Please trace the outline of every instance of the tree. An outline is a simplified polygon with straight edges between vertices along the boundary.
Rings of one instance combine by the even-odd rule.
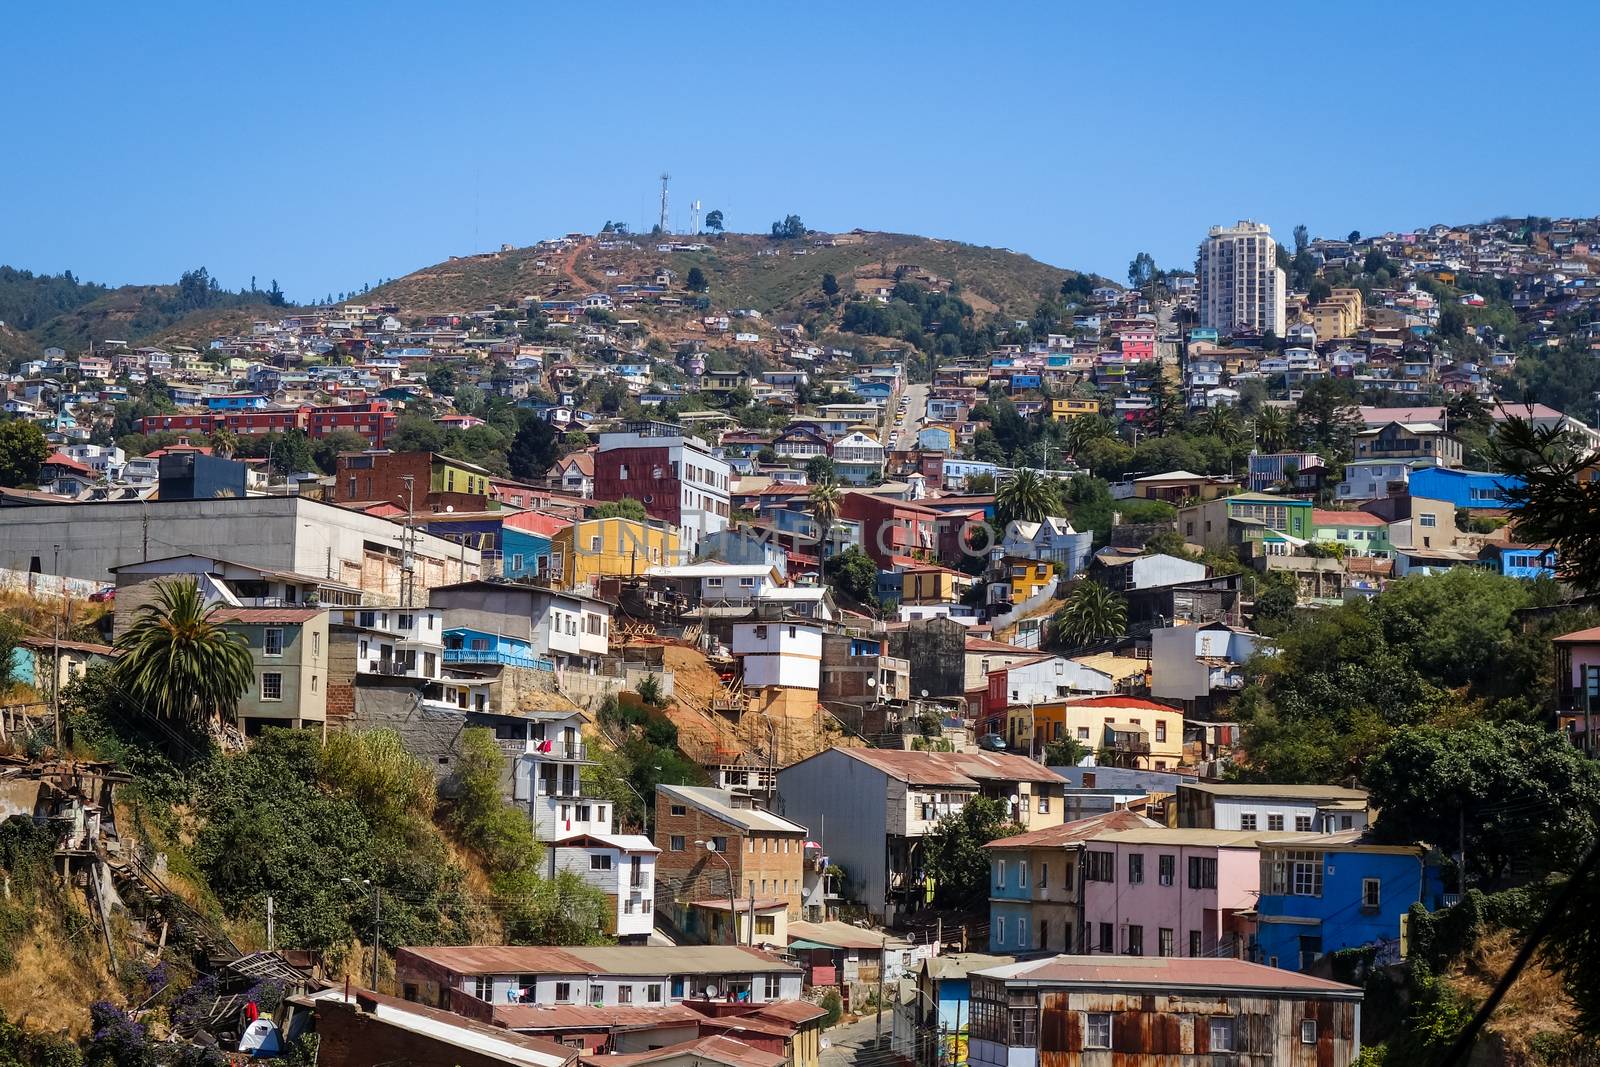
[[[1067,604],[1057,612],[1052,621],[1058,646],[1068,648],[1076,648],[1122,634],[1126,628],[1127,606],[1125,601],[1111,593],[1097,582],[1083,580],[1078,582]]]
[[[834,589],[860,604],[866,606],[874,606],[877,602],[878,567],[873,561],[859,546],[853,545],[825,561],[824,570]]]
[[[531,413],[522,419],[507,455],[508,466],[512,477],[526,481],[542,480],[560,455],[555,429],[545,420]]]
[[[594,507],[591,514],[593,518],[603,518],[616,517],[644,522],[649,518],[642,502],[634,498],[626,497],[616,501],[604,502]]]
[[[215,455],[224,458],[232,458],[237,452],[239,448],[239,440],[235,433],[224,426],[220,426],[209,435],[208,443]]]
[[[456,385],[456,375],[454,369],[447,365],[434,367],[426,376],[426,383],[430,391],[438,395],[449,395],[453,393]]]
[[[50,454],[50,447],[40,426],[31,420],[11,419],[0,424],[0,485],[10,488],[36,484],[40,467]]]
[[[114,678],[128,698],[151,715],[174,720],[199,728],[236,709],[239,699],[254,681],[255,673],[249,648],[242,636],[225,630],[216,620],[217,605],[207,608],[195,582],[183,579],[164,579],[155,583],[153,599],[137,608],[130,626],[115,643],[121,654],[114,669]]]
[[[267,295],[268,302],[271,306],[282,307],[287,305],[287,300],[285,295],[279,286],[277,279],[272,279]]]
[[[1294,252],[1298,255],[1306,250],[1309,244],[1309,232],[1307,227],[1303,224],[1294,226],[1293,233]]]
[[[1158,269],[1152,256],[1148,252],[1140,251],[1130,263],[1128,271],[1129,284],[1134,288],[1142,288],[1152,283],[1157,275]]]
[[[1514,415],[1507,419],[1490,445],[1495,464],[1511,477],[1505,492],[1508,505],[1517,509],[1518,539],[1534,543],[1549,543],[1556,547],[1562,577],[1589,592],[1600,592],[1600,483],[1585,477],[1584,472],[1600,462],[1600,450],[1590,450],[1560,426],[1537,427],[1523,417]]]
[[[1074,737],[1063,736],[1046,744],[1044,751],[1044,763],[1051,767],[1068,767],[1077,766],[1083,759],[1092,754],[1090,749]]]
[[[1501,885],[1511,874],[1514,863],[1545,871],[1569,871],[1595,839],[1600,802],[1600,765],[1589,760],[1561,734],[1532,724],[1476,721],[1457,728],[1427,725],[1400,728],[1366,768],[1363,779],[1380,814],[1373,831],[1387,842],[1423,841],[1460,852],[1463,826],[1469,873],[1476,873],[1486,886]]]
[[[808,460],[804,469],[808,482],[814,484],[834,481],[836,477],[835,467],[830,457],[823,455],[819,455]]]
[[[771,234],[774,239],[799,239],[804,237],[808,231],[798,215],[789,214],[781,221],[772,223]]]
[[[830,479],[815,481],[808,494],[808,501],[815,524],[818,543],[823,546],[821,553],[826,555],[826,548],[832,529],[838,518],[842,504],[842,494],[837,484]]]
[[[840,288],[834,273],[824,273],[821,283],[821,290],[824,295],[831,298],[839,293]]]
[[[1347,236],[1347,242],[1353,244],[1358,243],[1361,239],[1361,234],[1359,230],[1352,230]]]
[[[1289,418],[1282,408],[1268,406],[1262,409],[1255,417],[1254,426],[1257,444],[1264,453],[1272,454],[1282,452],[1288,447],[1290,428]]]
[[[1009,812],[1005,800],[979,796],[969,799],[959,812],[945,815],[923,839],[923,871],[934,879],[934,903],[940,907],[963,908],[976,906],[987,898],[991,874],[990,858],[984,848],[989,842],[1021,833],[1022,829]]]
[[[709,283],[702,269],[698,266],[694,266],[689,269],[685,283],[688,290],[695,292],[703,292],[709,290]]]
[[[712,231],[720,235],[724,230],[724,215],[721,210],[715,209],[706,214],[703,225],[706,230]]]
[[[1298,581],[1292,573],[1284,571],[1269,572],[1254,600],[1252,620],[1253,629],[1262,634],[1272,636],[1282,632],[1293,621],[1295,608],[1298,602]]]
[[[995,500],[997,517],[1003,529],[1013,521],[1038,522],[1060,510],[1060,503],[1051,485],[1032,470],[1024,468],[1016,472],[1011,479],[998,489]]]
[[[340,429],[319,438],[315,443],[313,451],[315,464],[325,474],[336,473],[338,456],[345,454],[363,452],[370,447],[367,439],[354,431],[346,429]]]

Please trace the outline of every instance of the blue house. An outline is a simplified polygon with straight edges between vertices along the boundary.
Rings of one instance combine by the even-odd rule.
[[[1543,577],[1554,578],[1556,573],[1557,553],[1553,547],[1525,544],[1491,544],[1485,546],[1482,558],[1488,561],[1497,572],[1503,576],[1531,580]]]
[[[501,575],[507,578],[536,577],[549,571],[551,556],[551,535],[568,524],[563,520],[539,512],[499,512],[432,513],[419,521],[418,525],[424,531],[447,540],[475,548],[484,554],[485,566],[491,566],[497,558]]]
[[[444,631],[444,663],[451,664],[494,665],[533,668],[545,671],[554,671],[553,660],[538,656],[531,644],[514,637],[466,628],[451,628]]]
[[[1036,373],[1015,373],[1010,376],[1010,391],[1036,390],[1041,388],[1042,384],[1041,374]]]
[[[1414,497],[1445,501],[1459,508],[1476,509],[1504,509],[1516,506],[1506,499],[1506,490],[1522,486],[1521,480],[1515,476],[1453,468],[1428,467],[1413,471],[1409,480],[1409,493]]]
[[[1289,970],[1303,970],[1320,956],[1344,949],[1377,945],[1379,962],[1398,962],[1402,920],[1413,903],[1422,903],[1430,912],[1442,906],[1444,891],[1438,867],[1428,863],[1427,850],[1421,845],[1383,845],[1371,840],[1365,831],[1355,830],[1261,845],[1261,884],[1257,907],[1256,956],[1262,962]]]
[[[269,398],[263,394],[228,394],[206,396],[206,407],[212,411],[240,411],[265,409],[269,404]]]
[[[782,578],[787,576],[787,552],[781,544],[745,529],[729,529],[702,536],[696,550],[696,559],[720,561],[738,565],[760,565],[774,567]]]

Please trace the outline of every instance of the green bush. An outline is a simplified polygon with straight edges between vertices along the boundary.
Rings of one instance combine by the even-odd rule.
[[[842,999],[838,991],[830,988],[823,995],[820,1005],[826,1013],[823,1018],[822,1025],[824,1029],[829,1028],[837,1024],[843,1013],[843,1004]]]

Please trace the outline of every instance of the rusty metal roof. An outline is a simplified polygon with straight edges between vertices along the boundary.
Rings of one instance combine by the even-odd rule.
[[[726,1067],[782,1067],[787,1061],[785,1056],[758,1049],[730,1037],[719,1035],[712,1035],[639,1053],[602,1055],[584,1054],[581,1058],[582,1062],[597,1067],[636,1067],[663,1060],[675,1060],[689,1055],[698,1063],[722,1064]]]
[[[1230,958],[1187,958],[1175,957],[1058,955],[1052,958],[1027,961],[974,972],[978,976],[1045,985],[1071,985],[1095,988],[1146,987],[1161,989],[1251,990],[1272,993],[1318,993],[1358,999],[1363,995],[1360,988],[1296,972]]]
[[[1063,779],[1036,762],[1023,756],[1008,753],[968,752],[955,753],[881,749],[843,748],[836,750],[876,768],[889,776],[913,785],[960,785],[976,787],[980,780],[1017,781],[1060,783]]]
[[[697,1024],[705,1019],[700,1013],[684,1005],[634,1006],[622,1005],[616,1006],[508,1004],[494,1006],[494,1023],[514,1031],[557,1031],[591,1029],[646,1029],[659,1026]]]
[[[399,961],[407,955],[459,974],[506,974],[510,973],[643,976],[689,973],[796,972],[801,968],[766,952],[745,946],[635,946],[561,947],[504,945],[500,946],[410,946],[399,949]]]
[[[1126,830],[1157,828],[1161,825],[1132,811],[1120,809],[1027,833],[992,841],[983,847],[991,849],[1013,849],[1057,847],[1084,842],[1107,833]],[[796,924],[790,924],[791,933]]]

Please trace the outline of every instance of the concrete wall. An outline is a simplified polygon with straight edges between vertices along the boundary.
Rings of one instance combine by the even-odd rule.
[[[886,776],[862,762],[835,750],[829,750],[778,772],[778,814],[807,827],[810,839],[818,841],[831,862],[844,868],[852,895],[877,917],[884,914],[887,885],[887,802]]]
[[[590,674],[574,671],[562,672],[558,690],[575,703],[590,710],[597,709],[607,696],[635,690],[646,675],[655,677],[659,683],[663,697],[671,697],[674,692],[674,677],[673,672],[632,667],[624,667],[622,675]]]
[[[35,597],[66,597],[74,599],[85,599],[104,588],[108,579],[95,579],[75,578],[22,570],[0,569],[0,590],[11,592],[23,592]],[[45,557],[41,557],[41,566],[47,565]]]
[[[965,647],[966,625],[946,618],[914,621],[904,629],[889,631],[887,654],[909,661],[912,695],[917,696],[925,689],[930,696],[962,696],[965,692]]]
[[[400,592],[400,527],[389,521],[297,496],[51,505],[0,509],[0,567],[27,571],[35,557],[43,568],[86,579],[109,580],[110,569],[123,564],[192,553],[207,555],[215,553],[263,568],[332,578],[362,588],[372,601],[398,603]],[[415,579],[419,596],[432,587],[479,574],[480,553],[425,534],[417,535]]]

